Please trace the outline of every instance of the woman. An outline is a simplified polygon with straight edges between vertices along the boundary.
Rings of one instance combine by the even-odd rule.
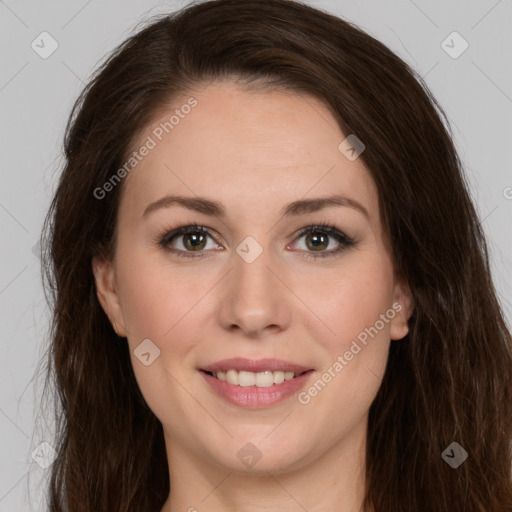
[[[58,389],[59,425],[49,493],[51,511],[305,510],[366,511],[512,511],[511,453],[512,426],[511,339],[491,280],[486,245],[442,111],[419,76],[386,47],[350,23],[300,3],[284,0],[213,0],[156,20],[120,46],[85,88],[70,117],[65,142],[66,164],[47,218],[47,279],[53,293],[54,316],[50,360]]]

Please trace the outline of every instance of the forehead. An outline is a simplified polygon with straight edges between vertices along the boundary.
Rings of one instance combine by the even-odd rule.
[[[281,208],[283,202],[290,202],[300,197],[317,196],[338,193],[349,195],[365,205],[372,215],[376,213],[376,193],[373,181],[360,158],[350,162],[338,147],[346,137],[341,131],[329,109],[318,100],[308,95],[281,91],[248,91],[231,82],[213,84],[184,96],[162,109],[141,134],[132,150],[137,151],[145,144],[151,147],[128,174],[122,202],[130,204],[130,208],[142,212],[147,204],[170,192],[213,197],[229,206],[253,205],[258,208]]]

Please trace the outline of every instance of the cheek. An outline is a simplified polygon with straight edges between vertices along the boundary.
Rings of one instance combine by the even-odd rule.
[[[314,279],[315,285],[302,292],[307,298],[307,305],[314,314],[316,328],[320,318],[324,326],[321,330],[324,348],[331,354],[338,354],[349,350],[354,340],[359,340],[363,345],[366,338],[383,340],[389,338],[390,324],[390,314],[382,321],[378,319],[392,307],[393,285],[393,269],[385,255],[371,254],[355,254],[344,270],[327,273]],[[377,323],[378,334],[371,328]],[[373,338],[368,333],[368,328],[372,332]]]
[[[307,407],[315,408],[320,417],[326,410],[342,429],[348,429],[367,412],[380,386],[387,362],[390,339],[391,320],[395,317],[396,311],[392,308],[393,286],[393,276],[392,267],[386,257],[374,255],[375,257],[361,258],[347,271],[330,278],[328,285],[329,294],[322,294],[318,291],[311,297],[313,306],[331,330],[321,329],[325,334],[320,338],[317,333],[316,339],[323,349],[323,366],[319,369],[317,378],[299,399]]]
[[[145,379],[152,379],[154,386],[159,387],[158,373],[144,371],[150,368],[162,367],[173,374],[180,375],[185,369],[195,364],[194,351],[201,334],[204,318],[209,318],[205,297],[216,278],[205,271],[203,280],[198,278],[197,269],[181,269],[177,271],[175,266],[167,265],[164,257],[141,250],[130,251],[130,258],[119,262],[118,270],[119,282],[123,284],[120,292],[133,365],[142,389],[146,389],[151,382]],[[137,360],[134,353],[142,342],[148,338],[159,350],[157,365],[143,367]],[[170,379],[164,373],[160,377],[164,383]]]
[[[128,335],[128,341],[133,368],[138,385],[148,405],[160,420],[170,425],[174,425],[178,418],[186,416],[182,405],[190,402],[189,397],[180,384],[187,381],[182,373],[192,358],[194,346],[198,339],[194,337],[194,327],[191,323],[195,310],[194,306],[204,293],[203,286],[196,286],[192,277],[177,273],[162,263],[162,260],[141,251],[132,251],[129,258],[119,262],[118,269],[119,282],[122,283],[120,294]],[[145,365],[141,358],[142,346],[148,347],[143,352],[149,352],[149,365]],[[177,411],[176,415],[170,415],[170,411]]]
[[[130,257],[119,261],[118,270],[119,282],[123,284],[120,293],[126,323],[129,335],[133,340],[148,338],[163,339],[173,328],[192,306],[194,300],[199,293],[198,286],[188,279],[166,267],[161,258],[143,251],[130,250]]]
[[[386,255],[365,253],[352,260],[346,271],[329,273],[329,279],[316,281],[315,291],[309,294],[309,306],[323,322],[324,326],[319,331],[317,318],[312,318],[307,328],[320,347],[322,364],[318,372],[318,378],[306,392],[301,403],[309,403],[320,410],[328,410],[344,424],[362,416],[369,408],[380,386],[387,362],[390,339],[391,320],[397,314],[392,307],[393,287],[393,268]],[[337,403],[343,404],[343,408],[332,407]]]

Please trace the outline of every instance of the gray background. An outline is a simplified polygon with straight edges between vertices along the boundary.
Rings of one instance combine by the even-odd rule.
[[[49,315],[41,286],[40,263],[34,249],[62,161],[61,150],[65,122],[74,100],[92,71],[108,52],[129,35],[135,24],[150,15],[173,10],[185,5],[186,1],[151,2],[138,0],[101,2],[97,0],[39,1],[0,0],[0,145],[1,149],[0,232],[2,243],[0,274],[1,347],[0,370],[0,512],[43,510],[44,479],[50,473],[30,456],[42,442],[51,439],[53,410],[37,421],[42,379],[35,377],[36,365],[44,353]],[[512,132],[512,29],[512,0],[447,1],[405,0],[388,1],[376,0],[317,0],[310,3],[348,19],[387,45],[420,73],[448,115],[490,246],[494,276],[508,320],[512,314],[510,221],[512,212],[511,136]],[[38,37],[45,30],[58,42],[58,49],[45,60],[31,48],[32,41],[47,52],[51,40]],[[452,37],[441,43],[455,30],[470,44],[458,58],[452,58],[445,50],[459,53],[463,41]]]

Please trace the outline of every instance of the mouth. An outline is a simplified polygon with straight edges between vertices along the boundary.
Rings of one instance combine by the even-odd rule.
[[[260,372],[242,371],[238,371],[234,369],[231,369],[226,371],[219,371],[215,372],[200,370],[207,374],[219,380],[235,386],[247,387],[254,386],[261,388],[265,388],[281,384],[286,381],[289,381],[313,370],[309,370],[300,372],[286,371],[276,370],[278,371],[265,370]]]
[[[299,391],[307,384],[315,370],[301,365],[278,359],[269,359],[253,360],[242,358],[234,358],[224,360],[202,368],[198,368],[199,372],[214,393],[232,404],[247,408],[254,408],[269,407],[284,401]]]

